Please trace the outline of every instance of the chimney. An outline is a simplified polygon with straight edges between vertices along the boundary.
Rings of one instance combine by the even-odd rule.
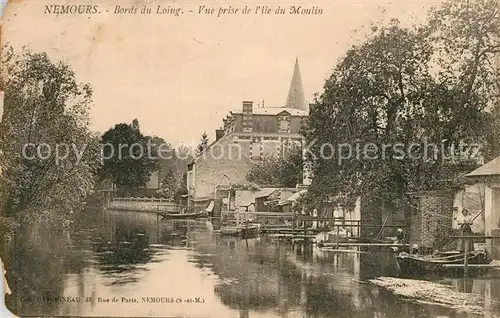
[[[242,104],[242,109],[244,114],[247,113],[252,113],[253,105],[253,101],[243,101]]]
[[[253,101],[243,101],[242,104],[242,131],[245,132],[250,132],[250,134],[253,130],[253,119],[252,115],[253,109]]]
[[[221,127],[220,129],[218,129],[215,131],[216,135],[216,141],[217,141],[223,137],[225,133],[225,129],[224,131]]]

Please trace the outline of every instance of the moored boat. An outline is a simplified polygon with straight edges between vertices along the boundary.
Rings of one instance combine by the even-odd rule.
[[[206,213],[203,211],[199,212],[193,213],[168,213],[162,214],[164,217],[164,219],[193,219],[200,218],[206,216]]]
[[[257,236],[260,232],[260,224],[238,224],[236,225],[222,225],[220,229],[220,233],[224,235],[237,236],[243,237],[246,238]]]
[[[403,252],[396,257],[397,261],[402,273],[407,274],[446,273],[463,272],[464,267],[460,265],[464,265],[465,254],[463,252],[451,251],[452,252],[437,253],[433,255],[416,255]],[[467,263],[470,265],[486,265],[491,263],[491,259],[485,251],[472,251],[467,254]],[[478,268],[472,266],[472,270],[477,270]],[[481,271],[485,268],[479,268]]]

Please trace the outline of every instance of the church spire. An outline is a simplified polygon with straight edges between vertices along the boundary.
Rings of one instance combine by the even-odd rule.
[[[307,111],[309,110],[304,97],[304,93],[302,83],[299,66],[298,58],[296,58],[294,69],[286,102],[285,107],[290,108],[294,108],[303,110]]]

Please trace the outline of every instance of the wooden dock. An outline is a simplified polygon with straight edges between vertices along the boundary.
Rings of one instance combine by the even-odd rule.
[[[456,268],[463,268],[464,272],[464,276],[468,276],[468,269],[471,268],[500,268],[500,264],[469,264],[468,262],[469,248],[469,244],[465,244],[464,259],[464,263],[462,264],[444,264],[445,267]],[[450,238],[455,239],[466,239],[470,240],[475,239],[500,239],[500,237],[498,236],[480,236],[472,235],[470,236],[450,236]]]
[[[340,246],[365,247],[407,247],[411,246],[409,244],[391,243],[368,243],[348,242],[341,242],[337,243],[323,243],[323,246],[328,247]]]
[[[282,238],[299,239],[315,239],[315,235],[310,235],[296,234],[292,234],[274,233],[276,234],[271,234],[267,235],[270,237],[277,238]]]
[[[466,266],[469,268],[500,268],[500,264],[466,264],[468,265],[462,264],[443,264],[442,266],[449,268],[465,268]]]

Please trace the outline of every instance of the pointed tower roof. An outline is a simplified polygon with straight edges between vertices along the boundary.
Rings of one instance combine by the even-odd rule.
[[[301,78],[299,65],[297,57],[296,59],[294,69],[290,86],[286,102],[285,107],[289,108],[293,108],[303,110],[308,112],[309,108],[305,100],[303,87]]]

